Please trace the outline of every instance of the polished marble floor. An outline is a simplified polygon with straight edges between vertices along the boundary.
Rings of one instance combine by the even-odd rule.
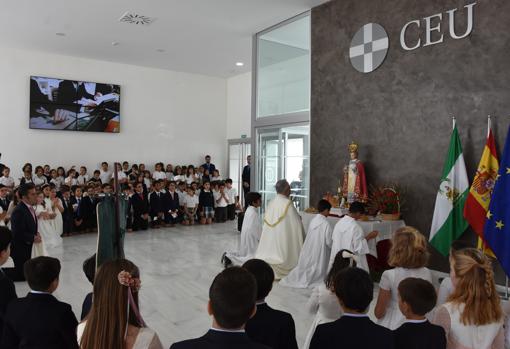
[[[126,257],[138,265],[141,271],[142,287],[141,294],[141,311],[148,325],[158,333],[165,348],[169,347],[173,342],[202,335],[210,326],[211,321],[206,312],[209,286],[215,275],[222,270],[220,258],[224,251],[236,248],[239,237],[233,222],[209,226],[177,227],[127,234],[125,245]],[[82,262],[95,252],[96,238],[94,234],[66,237],[61,248],[49,251],[50,255],[59,258],[62,262],[60,286],[55,295],[60,299],[71,304],[76,315],[80,315],[82,299],[92,289],[82,272]],[[274,307],[291,313],[295,319],[298,343],[302,345],[313,319],[312,315],[308,314],[304,306],[311,291],[286,288],[275,284],[274,289],[268,299],[268,303]],[[26,283],[16,283],[19,297],[29,291]]]

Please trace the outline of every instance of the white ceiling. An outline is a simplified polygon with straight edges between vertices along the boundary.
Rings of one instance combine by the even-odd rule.
[[[0,15],[0,45],[51,52],[67,55],[132,64],[221,77],[228,77],[251,70],[252,35],[266,28],[329,0],[106,0],[77,1],[73,0],[16,0],[12,1],[2,1]],[[118,22],[118,19],[127,11],[158,18],[148,27]],[[236,67],[235,62],[245,62],[245,67]],[[55,33],[65,33],[64,37]],[[119,42],[116,47],[111,42]]]

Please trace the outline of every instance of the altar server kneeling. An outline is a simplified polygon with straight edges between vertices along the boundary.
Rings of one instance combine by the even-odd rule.
[[[224,265],[227,266],[231,264],[240,265],[254,257],[258,247],[262,231],[261,220],[257,209],[261,206],[261,195],[256,192],[251,192],[246,195],[246,199],[248,206],[245,213],[242,227],[239,248],[237,252],[228,252],[224,254],[223,261]]]
[[[332,228],[327,219],[330,213],[331,205],[327,200],[320,200],[318,204],[318,209],[319,213],[314,217],[309,226],[308,232],[299,259],[297,267],[292,270],[290,274],[281,280],[280,284],[288,287],[303,288],[311,287],[323,284],[327,274],[330,257],[332,242]]]

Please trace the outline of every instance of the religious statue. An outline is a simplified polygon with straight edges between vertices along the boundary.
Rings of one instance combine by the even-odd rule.
[[[356,201],[366,203],[368,199],[368,193],[364,165],[358,158],[358,146],[356,143],[352,142],[348,147],[350,158],[349,164],[344,167],[344,175],[343,180],[339,194],[342,198],[342,202],[344,207]]]

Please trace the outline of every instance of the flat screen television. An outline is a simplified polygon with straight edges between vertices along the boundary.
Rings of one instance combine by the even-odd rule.
[[[36,76],[30,76],[30,120],[29,124],[31,129],[101,132],[116,133],[120,132],[120,86],[113,84],[68,80]]]

